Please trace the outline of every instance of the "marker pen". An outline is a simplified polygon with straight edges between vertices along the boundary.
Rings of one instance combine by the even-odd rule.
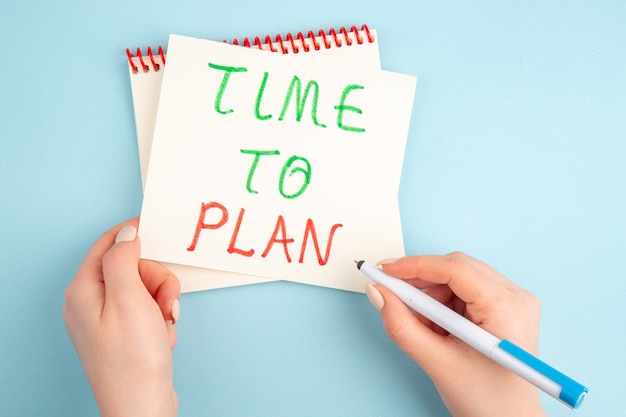
[[[588,389],[584,386],[553,368],[531,354],[505,339],[501,340],[423,292],[404,281],[390,276],[377,267],[364,261],[357,261],[357,268],[373,282],[384,286],[394,293],[406,304],[417,312],[496,362],[509,369],[548,394],[574,409],[578,408],[583,401]]]

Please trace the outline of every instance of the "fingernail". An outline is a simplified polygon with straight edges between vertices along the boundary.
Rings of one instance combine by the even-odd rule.
[[[137,229],[134,226],[128,225],[120,229],[117,235],[116,236],[115,243],[124,242],[128,242],[133,241],[136,237],[137,233]]]
[[[386,258],[382,260],[381,260],[376,263],[377,266],[385,265],[386,264],[390,264],[395,262],[399,259],[397,258]]]
[[[171,316],[172,314],[172,324],[174,324],[178,321],[180,314],[180,303],[178,299],[174,299],[172,303]]]
[[[383,308],[384,304],[384,300],[382,296],[379,291],[375,288],[373,284],[367,283],[365,287],[365,290],[369,300],[374,307],[379,311]]]

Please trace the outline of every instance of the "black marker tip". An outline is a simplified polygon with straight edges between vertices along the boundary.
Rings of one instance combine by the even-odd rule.
[[[363,260],[359,261],[356,261],[355,259],[355,262],[358,270],[359,268],[359,271],[361,267],[364,262]]]

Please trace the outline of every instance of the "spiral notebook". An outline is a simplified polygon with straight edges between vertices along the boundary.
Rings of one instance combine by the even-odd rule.
[[[139,144],[153,142],[149,158],[142,156],[142,166],[148,166],[140,230],[143,242],[142,256],[166,263],[180,277],[184,292],[281,279],[360,292],[364,283],[346,258],[404,254],[397,202],[397,193],[415,83],[415,77],[381,71],[375,35],[365,27],[360,31],[332,31],[315,36],[288,36],[271,43],[243,41],[248,48],[174,35],[170,39],[165,72],[165,52],[129,55],[130,76],[164,74],[160,84],[153,80],[153,101],[145,100],[147,83],[131,78]],[[310,116],[303,116],[309,92],[313,98]],[[158,108],[157,117],[143,106],[146,102]],[[377,196],[374,202],[362,197],[371,190]],[[300,76],[307,85],[302,99]],[[260,50],[273,47],[279,53],[271,54]],[[368,240],[377,243],[374,251],[365,244]],[[329,90],[336,99],[330,100],[324,92]],[[352,157],[364,165],[352,162],[342,165]],[[280,177],[278,191],[274,182]],[[154,137],[147,133],[153,126]]]
[[[331,58],[347,70],[351,68],[365,68],[380,69],[380,62],[378,46],[378,38],[375,30],[371,30],[363,24],[359,30],[354,25],[348,30],[342,28],[338,31],[332,28],[328,30],[301,32],[294,36],[289,33],[284,36],[276,35],[273,39],[268,34],[262,37],[244,38],[241,42],[235,38],[230,44],[259,49],[271,52],[297,57],[296,64],[313,66],[324,62],[315,57],[322,56]],[[154,50],[150,47],[126,49],[134,111],[137,143],[142,182],[145,185],[163,75],[166,62],[166,54],[163,46],[157,46]],[[272,279],[229,272],[162,262],[180,278],[183,293],[187,292],[272,281]]]

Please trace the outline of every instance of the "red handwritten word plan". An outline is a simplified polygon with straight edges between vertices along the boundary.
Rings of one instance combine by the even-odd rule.
[[[352,260],[403,256],[404,250],[397,196],[416,82],[415,76],[381,70],[377,50],[345,47],[346,56],[361,57],[371,64],[350,65],[336,44],[332,53],[270,53],[264,50],[171,34],[167,50],[167,63],[159,74],[158,110],[136,114],[138,144],[150,150],[140,154],[144,178],[144,196],[139,233],[142,240],[142,257],[165,263],[179,275],[184,292],[275,280],[283,280],[361,292],[365,282]],[[139,104],[131,77],[135,110]]]

